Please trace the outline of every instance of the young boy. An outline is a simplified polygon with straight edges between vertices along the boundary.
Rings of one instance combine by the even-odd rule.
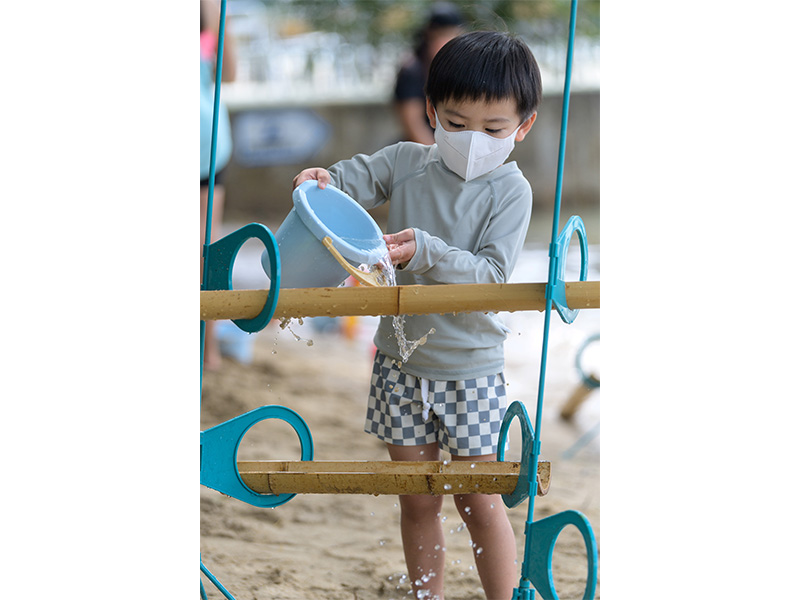
[[[397,285],[507,282],[523,245],[531,214],[533,192],[515,162],[503,164],[516,143],[523,140],[534,124],[541,95],[541,78],[536,61],[524,42],[499,32],[471,32],[449,41],[431,63],[426,92],[427,113],[437,141],[431,146],[402,141],[370,155],[358,155],[326,169],[308,168],[295,177],[294,186],[314,178],[322,189],[331,182],[368,209],[389,201],[388,230],[399,232],[384,236],[396,271]],[[498,433],[506,408],[503,343],[508,331],[495,314],[475,313],[406,315],[406,337],[414,340],[436,329],[405,363],[401,361],[391,317],[382,317],[374,340],[376,348],[365,430],[386,442],[391,460],[440,460],[440,450],[448,451],[453,460],[496,461]],[[455,503],[470,532],[480,579],[488,600],[509,600],[518,579],[515,538],[499,496],[474,494],[454,496]],[[440,516],[443,496],[400,496],[402,534],[405,557],[415,597],[444,599],[445,540]]]

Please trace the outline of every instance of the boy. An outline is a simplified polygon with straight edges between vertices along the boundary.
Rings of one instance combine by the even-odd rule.
[[[432,62],[426,87],[426,107],[436,142],[432,147],[404,141],[370,155],[358,155],[326,169],[308,168],[295,177],[294,186],[314,178],[322,189],[330,182],[368,209],[390,200],[388,229],[399,233],[384,235],[399,285],[507,282],[523,245],[531,214],[532,191],[515,162],[503,164],[516,143],[522,141],[533,126],[541,96],[541,77],[534,57],[523,42],[503,33],[483,31],[460,35],[444,45]],[[436,331],[402,364],[391,317],[382,317],[374,340],[376,348],[365,429],[385,442],[392,460],[440,460],[440,450],[448,451],[454,460],[496,460],[498,433],[506,409],[503,344],[508,332],[496,314],[477,313],[406,315],[407,339],[419,339],[433,327]],[[471,534],[478,573],[488,600],[509,600],[517,581],[516,542],[500,497],[488,494],[454,495],[455,503]],[[444,536],[440,518],[443,496],[400,496],[402,537],[406,562],[415,597],[443,600]]]

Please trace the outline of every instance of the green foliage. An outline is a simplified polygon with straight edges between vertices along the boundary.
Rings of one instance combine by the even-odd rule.
[[[377,44],[381,42],[401,42],[409,40],[424,23],[435,0],[262,0],[266,6],[281,8],[284,14],[290,14],[304,22],[309,30],[337,32],[350,41]],[[532,42],[543,44],[562,44],[568,28],[570,5],[569,0],[450,0],[462,10],[469,29],[494,29],[510,31],[524,36]],[[600,0],[582,0],[578,6],[577,34],[583,37],[598,38],[600,27]]]

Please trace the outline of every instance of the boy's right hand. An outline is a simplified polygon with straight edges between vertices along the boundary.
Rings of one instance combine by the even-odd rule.
[[[316,167],[303,170],[293,179],[293,190],[302,183],[308,180],[317,180],[319,189],[323,189],[330,183],[331,179],[330,173],[326,169]]]

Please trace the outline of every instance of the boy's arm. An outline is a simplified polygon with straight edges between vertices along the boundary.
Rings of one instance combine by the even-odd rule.
[[[445,241],[418,228],[413,229],[416,248],[414,255],[402,269],[403,272],[415,274],[438,283],[504,283],[508,281],[523,245],[530,220],[532,204],[532,194],[528,188],[518,190],[492,217],[482,237],[481,247],[475,253],[448,245]]]
[[[329,168],[330,178],[330,183],[351,197],[366,209],[372,209],[386,202],[391,196],[393,177],[397,152],[397,144],[383,149],[371,155],[358,154],[352,158],[338,162]]]

